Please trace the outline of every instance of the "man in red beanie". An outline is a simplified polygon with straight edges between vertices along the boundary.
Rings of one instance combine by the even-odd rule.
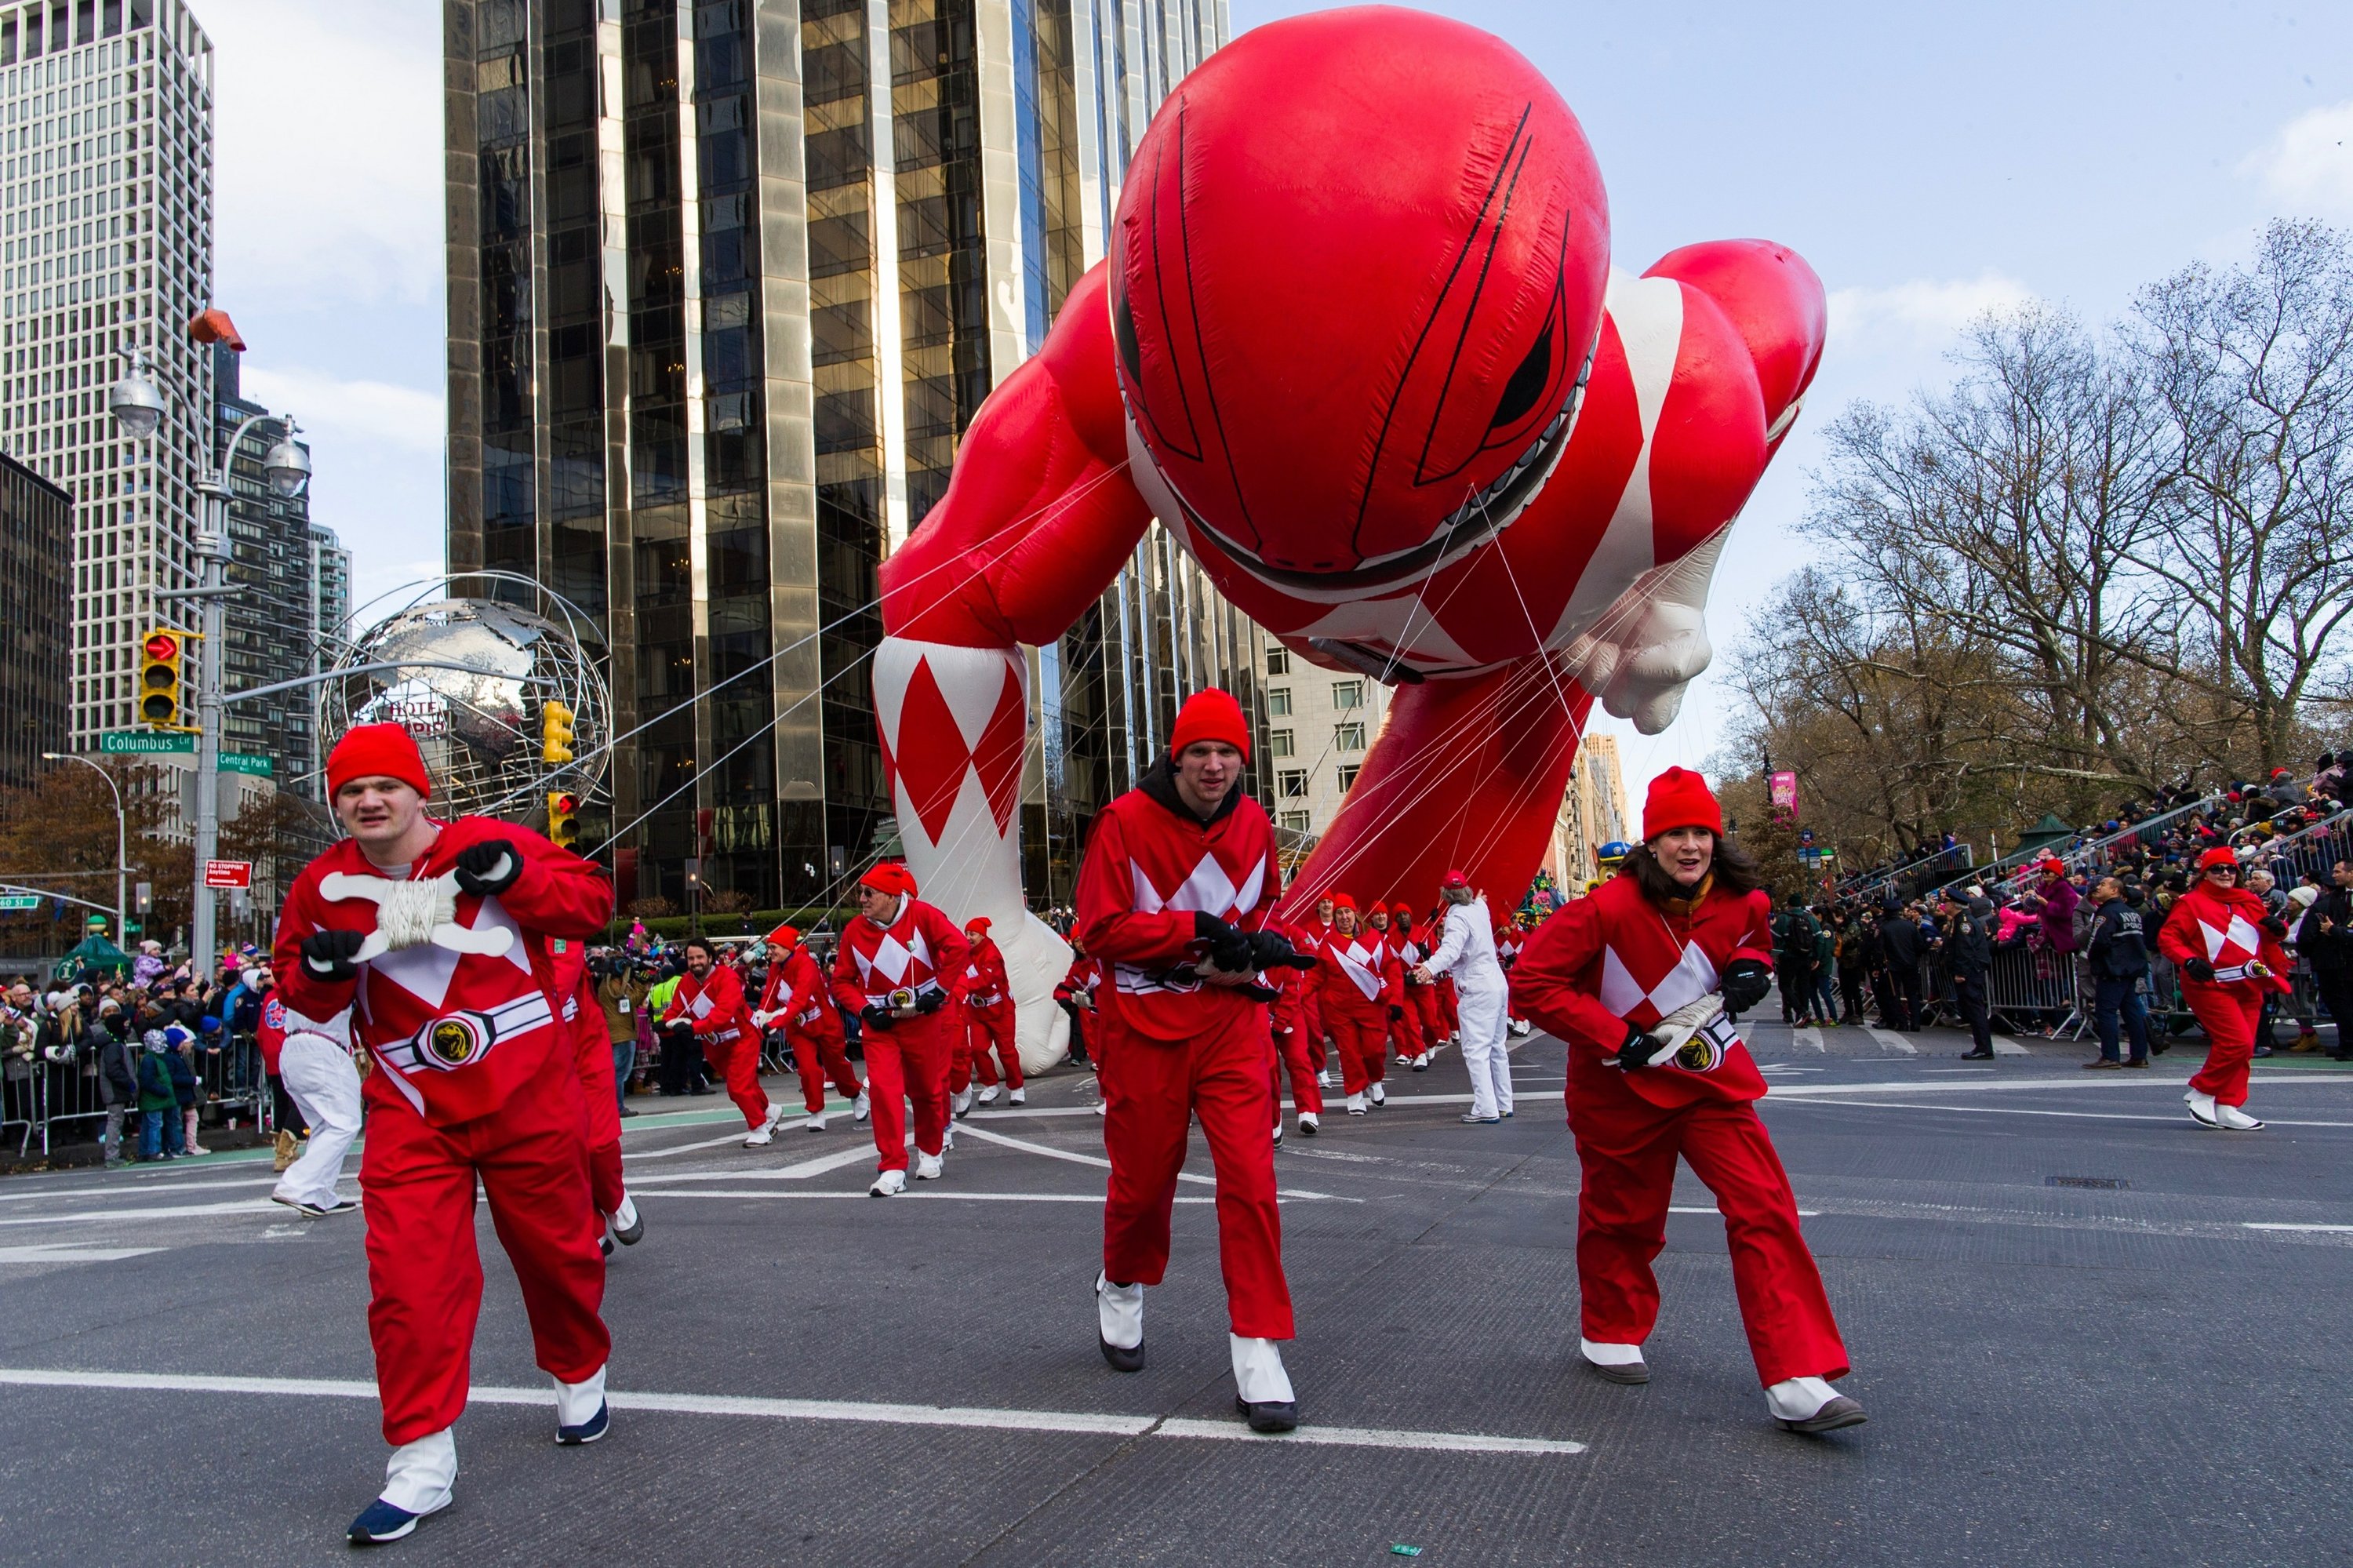
[[[988,1057],[993,1047],[1002,1065],[1009,1105],[1025,1104],[1026,1092],[1015,1035],[1015,1010],[1002,954],[989,937],[992,921],[978,915],[966,922],[965,929],[970,956],[961,993],[962,1032],[956,1065],[949,1086],[958,1114],[970,1106],[971,1080],[976,1071],[983,1086],[977,1103],[993,1104],[997,1095],[997,1075]]]
[[[775,1125],[789,1109],[786,1102],[771,1102],[758,1078],[762,1038],[744,997],[742,981],[731,966],[720,962],[717,948],[707,938],[691,937],[682,946],[686,969],[659,1022],[666,1026],[682,1022],[689,1023],[709,1065],[723,1081],[747,1126],[744,1147],[763,1147],[773,1141]]]
[[[1582,1298],[1581,1353],[1600,1376],[1622,1383],[1648,1382],[1642,1346],[1656,1320],[1660,1296],[1651,1264],[1662,1248],[1678,1156],[1711,1188],[1725,1220],[1736,1290],[1771,1416],[1787,1430],[1817,1434],[1861,1423],[1864,1413],[1827,1381],[1847,1374],[1846,1353],[1799,1221],[1790,1185],[1753,1104],[1767,1090],[1732,1019],[1762,1001],[1770,986],[1769,898],[1758,888],[1755,863],[1723,841],[1720,809],[1700,775],[1675,767],[1653,780],[1644,810],[1644,842],[1628,855],[1613,879],[1550,916],[1531,938],[1511,976],[1511,994],[1523,1012],[1569,1044],[1568,1121],[1582,1165],[1577,1250]]]
[[[483,1284],[474,1216],[478,1183],[520,1283],[539,1365],[555,1380],[559,1444],[593,1443],[608,1429],[603,1383],[610,1340],[599,1315],[605,1275],[583,1134],[582,1091],[560,1015],[550,938],[587,939],[612,916],[612,890],[596,866],[529,830],[485,817],[428,817],[429,779],[415,743],[397,724],[356,726],[330,752],[329,800],[348,836],[306,867],[289,890],[275,938],[274,969],[288,1008],[323,1020],[352,1007],[353,1033],[375,1061],[364,1090],[368,1114],[361,1174],[372,1298],[369,1316],[386,1439],[395,1446],[382,1495],[350,1525],[354,1544],[399,1539],[449,1501],[457,1467],[452,1425],[468,1401],[470,1351]]]
[[[1264,928],[1280,886],[1271,826],[1262,808],[1240,789],[1250,742],[1239,705],[1223,691],[1206,690],[1186,702],[1174,726],[1169,755],[1096,817],[1075,895],[1079,933],[1087,952],[1107,962],[1111,981],[1100,989],[1100,1082],[1107,1105],[1104,1144],[1111,1161],[1102,1268],[1097,1279],[1099,1344],[1109,1364],[1124,1372],[1143,1367],[1143,1292],[1165,1277],[1172,1203],[1192,1117],[1197,1117],[1211,1151],[1238,1406],[1257,1431],[1289,1431],[1298,1421],[1296,1400],[1275,1342],[1293,1337],[1293,1310],[1282,1266],[1273,1166],[1271,1040],[1261,971],[1297,961],[1288,941]]]
[[[905,1102],[913,1100],[917,1180],[939,1179],[948,1139],[948,1083],[959,1028],[955,1002],[968,959],[968,946],[952,921],[937,907],[918,899],[915,879],[902,863],[884,861],[867,872],[856,889],[860,913],[847,924],[837,952],[832,979],[833,998],[861,1019],[871,1126],[880,1159],[871,1195],[883,1198],[903,1192],[908,1175]]]
[[[2262,1129],[2263,1123],[2245,1112],[2255,1033],[2266,991],[2289,991],[2289,963],[2279,939],[2284,929],[2256,895],[2243,887],[2236,852],[2218,845],[2199,857],[2199,879],[2173,906],[2158,933],[2158,948],[2180,969],[2183,998],[2210,1042],[2206,1061],[2189,1086],[2185,1099],[2194,1121],[2209,1128],[2242,1131]]]
[[[862,1121],[869,1116],[870,1098],[848,1060],[845,1029],[830,998],[825,975],[802,944],[797,928],[784,924],[765,938],[771,959],[760,1006],[753,1014],[757,1029],[782,1028],[793,1055],[804,1095],[806,1129],[816,1133],[826,1130],[825,1093],[828,1080],[840,1094],[853,1102],[853,1119]]]

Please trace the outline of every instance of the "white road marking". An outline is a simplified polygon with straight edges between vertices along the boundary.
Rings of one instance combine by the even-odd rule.
[[[1988,1114],[2154,1122],[2194,1126],[2185,1111],[2178,1115],[2043,1109],[2017,1107],[1969,1107],[1918,1104],[1912,1102],[1836,1099],[1810,1100],[1803,1097],[1778,1097],[1785,1103],[1811,1103],[1826,1107],[1904,1109],[1959,1114]],[[2290,1120],[2268,1117],[2263,1118],[2268,1126],[2320,1128],[2353,1128],[2353,1121]]]
[[[660,1187],[634,1192],[633,1195],[648,1198],[798,1199],[865,1199],[871,1195],[865,1191],[679,1188]],[[892,1202],[912,1199],[1092,1204],[1100,1207],[1105,1200],[1099,1194],[986,1192],[912,1184]],[[1177,1197],[1171,1201],[1178,1204],[1212,1204],[1214,1197]]]
[[[1926,1074],[1951,1075],[1989,1074],[1996,1070],[1990,1067],[1962,1067],[1958,1068],[1933,1068],[1922,1069]]]
[[[967,1123],[963,1130],[971,1136],[987,1141],[1066,1161],[1110,1169],[1112,1164],[1107,1158],[1079,1153],[972,1127]],[[1277,1196],[1323,1200],[1333,1199],[1332,1194],[1279,1188]],[[1215,1186],[1215,1178],[1180,1171],[1178,1181]]]
[[[0,1202],[26,1202],[56,1198],[91,1197],[132,1198],[199,1191],[275,1186],[278,1177],[218,1181],[157,1181],[142,1185],[120,1182],[94,1186],[54,1187],[38,1191],[0,1194]]]
[[[650,1150],[625,1153],[623,1158],[626,1164],[710,1149],[730,1144],[740,1144],[752,1129],[740,1124],[736,1129],[717,1138]],[[780,1133],[789,1128],[797,1128],[805,1118],[796,1118],[789,1122],[776,1125]]]
[[[111,1210],[88,1210],[58,1214],[0,1219],[0,1225],[11,1226],[183,1218],[239,1213],[282,1213],[282,1207],[269,1199],[153,1208]]]
[[[1998,1056],[2026,1056],[2031,1054],[2027,1049],[2010,1038],[1996,1035],[1991,1042],[1994,1054]]]
[[[1905,1055],[1917,1054],[1916,1047],[1903,1035],[1894,1032],[1875,1027],[1864,1026],[1866,1032],[1873,1041],[1883,1048],[1894,1051]]]
[[[1797,1045],[1820,1053],[1826,1054],[1826,1045],[1819,1027],[1795,1027],[1791,1031],[1792,1040]]]
[[[1668,1212],[1672,1213],[1720,1215],[1721,1211],[1714,1205],[1671,1205]],[[1821,1212],[1799,1209],[1796,1212],[1799,1217],[1819,1217]]]
[[[2259,1231],[2285,1232],[2353,1233],[2353,1224],[2335,1224],[2274,1223],[2242,1222],[2244,1228]]]
[[[1252,1433],[1240,1421],[1212,1422],[1143,1414],[609,1391],[607,1397],[615,1411],[1179,1439],[1276,1440],[1289,1444],[1563,1457],[1586,1452],[1586,1445],[1564,1440],[1311,1425],[1271,1439]],[[370,1382],[0,1368],[0,1385],[373,1400],[378,1393]],[[470,1402],[553,1409],[550,1389],[473,1385]]]
[[[37,1245],[0,1247],[0,1264],[8,1264],[113,1261],[143,1255],[169,1249],[155,1247],[90,1247],[72,1245]]]

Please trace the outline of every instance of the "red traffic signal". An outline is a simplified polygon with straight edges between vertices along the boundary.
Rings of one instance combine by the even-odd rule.
[[[143,643],[143,651],[148,658],[158,662],[174,659],[180,652],[180,644],[175,637],[166,632],[157,631],[150,634]]]

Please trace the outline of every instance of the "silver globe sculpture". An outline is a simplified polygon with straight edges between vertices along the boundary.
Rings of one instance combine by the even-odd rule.
[[[545,792],[563,789],[584,804],[605,798],[610,702],[607,683],[578,636],[563,622],[492,599],[440,597],[447,582],[417,585],[415,598],[352,641],[329,672],[349,672],[321,684],[320,733],[330,741],[352,725],[398,722],[416,738],[433,780],[437,814],[483,814],[529,821],[545,819]],[[543,716],[549,702],[562,703],[572,714],[574,762],[550,765],[543,757]],[[471,572],[470,583],[508,575]],[[555,600],[556,612],[573,620],[572,607]],[[399,667],[367,672],[362,667],[384,663]]]

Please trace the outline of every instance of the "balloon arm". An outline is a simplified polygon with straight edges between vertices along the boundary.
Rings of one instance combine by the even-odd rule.
[[[1425,898],[1449,868],[1463,869],[1473,885],[1495,893],[1501,907],[1515,906],[1547,847],[1591,698],[1546,659],[1532,659],[1473,678],[1431,682],[1397,691],[1381,734],[1336,817],[1285,895],[1279,913],[1294,919],[1312,913],[1318,898],[1329,892],[1347,892],[1356,898]]]
[[[892,636],[976,649],[1053,642],[1113,580],[1145,531],[1151,514],[1128,476],[1124,408],[1116,382],[1103,268],[1098,264],[1072,289],[1040,353],[1016,369],[984,402],[960,446],[949,489],[913,536],[881,567],[885,629]]]

